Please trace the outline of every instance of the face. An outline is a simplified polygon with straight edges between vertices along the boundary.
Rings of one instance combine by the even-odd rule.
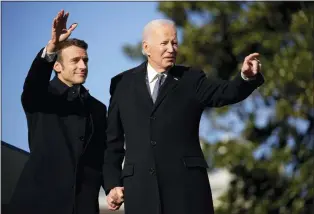
[[[86,50],[82,48],[75,46],[71,46],[66,48],[61,51],[61,62],[57,61],[54,66],[54,69],[57,73],[59,79],[70,87],[77,84],[83,84],[86,80],[88,72],[88,58]]]
[[[151,33],[149,40],[143,42],[143,47],[148,57],[149,62],[154,68],[162,71],[166,70],[171,67],[175,64],[178,47],[177,36],[175,27],[169,24],[165,24],[157,27]]]

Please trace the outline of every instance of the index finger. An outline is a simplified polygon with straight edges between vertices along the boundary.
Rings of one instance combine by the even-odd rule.
[[[64,24],[64,28],[66,28],[66,24],[69,16],[69,12],[65,13],[63,17],[62,16]]]
[[[245,61],[249,61],[254,59],[255,58],[259,56],[259,53],[253,53],[249,55],[245,58]]]
[[[59,11],[56,17],[57,20],[60,20],[62,17],[63,19],[64,11],[63,9]]]

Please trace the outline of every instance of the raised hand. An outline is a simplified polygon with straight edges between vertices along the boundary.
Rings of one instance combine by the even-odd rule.
[[[56,47],[58,43],[65,40],[70,36],[73,31],[77,26],[77,23],[72,24],[68,29],[67,29],[66,25],[69,14],[69,12],[66,12],[65,14],[64,10],[61,10],[53,20],[51,36],[51,40],[49,42],[47,46],[47,52],[54,52]]]
[[[261,64],[257,57],[259,56],[259,53],[255,53],[251,54],[246,57],[245,58],[241,71],[244,75],[244,76],[249,78],[255,76],[259,71],[260,73],[261,68]]]

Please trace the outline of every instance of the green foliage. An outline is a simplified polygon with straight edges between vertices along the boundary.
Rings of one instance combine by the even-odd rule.
[[[168,17],[176,22],[178,29],[182,34],[182,41],[179,48],[178,63],[193,66],[202,67],[209,77],[213,76],[225,79],[230,79],[239,71],[246,55],[255,52],[261,53],[262,71],[266,82],[244,102],[219,109],[210,109],[205,113],[209,124],[216,124],[219,118],[231,112],[239,118],[239,122],[230,128],[229,124],[221,125],[222,128],[233,132],[238,124],[243,123],[244,127],[236,138],[204,145],[203,149],[205,156],[210,162],[212,168],[218,167],[227,168],[234,176],[228,190],[220,199],[220,204],[215,211],[219,214],[304,214],[314,213],[314,207],[309,205],[314,203],[314,181],[313,177],[314,155],[314,101],[313,97],[314,81],[314,2],[161,2],[158,9]],[[128,45],[129,49],[126,53],[134,59],[142,59],[139,53],[140,43],[134,46]]]

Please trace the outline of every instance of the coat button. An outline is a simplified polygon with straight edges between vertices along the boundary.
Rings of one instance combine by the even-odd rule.
[[[151,120],[155,120],[157,118],[153,116],[150,117]]]
[[[84,139],[84,136],[82,136],[78,138],[82,141],[84,141],[85,137]]]
[[[156,141],[151,141],[151,145],[154,146],[156,145]]]
[[[155,173],[156,173],[154,168],[151,168],[150,167],[149,172],[151,175],[155,175]]]

